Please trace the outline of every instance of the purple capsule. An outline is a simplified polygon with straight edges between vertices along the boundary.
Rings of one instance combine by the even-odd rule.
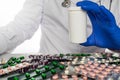
[[[47,65],[48,63],[48,61],[46,61],[45,60],[44,65]]]
[[[39,59],[39,55],[36,55],[36,59]]]
[[[38,68],[38,63],[36,66],[35,64],[35,69]]]
[[[37,61],[39,60],[35,59],[35,63],[39,62]]]
[[[23,69],[23,73],[28,72],[30,68],[28,67],[27,67]]]
[[[42,62],[40,60],[39,65],[42,65]]]
[[[28,57],[33,59],[35,57],[32,55],[28,55],[30,56]]]
[[[32,63],[33,63],[33,59],[29,62]]]
[[[43,55],[39,55],[39,60],[42,56]]]

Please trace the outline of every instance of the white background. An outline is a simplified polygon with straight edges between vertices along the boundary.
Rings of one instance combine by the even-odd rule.
[[[14,20],[15,15],[21,10],[25,1],[26,0],[0,0],[0,27],[4,26],[10,22],[10,21]],[[41,33],[40,28],[39,28],[32,38],[32,39],[26,41],[15,49],[13,52],[14,53],[27,53],[38,52],[40,47],[39,48],[40,43]]]

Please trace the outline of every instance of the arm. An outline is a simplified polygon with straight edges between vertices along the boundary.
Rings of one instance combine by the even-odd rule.
[[[0,28],[0,53],[3,53],[7,51],[11,50],[16,47],[16,46],[20,44],[25,40],[31,38],[34,33],[38,28],[41,21],[42,15],[41,17],[42,13],[42,10],[43,0],[26,0],[25,4],[24,4],[23,8],[16,16],[14,20],[5,26]]]

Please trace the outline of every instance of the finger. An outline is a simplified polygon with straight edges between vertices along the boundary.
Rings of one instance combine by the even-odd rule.
[[[112,13],[107,9],[103,6],[100,6],[101,11],[104,13],[108,20],[113,21],[115,21],[115,19]]]
[[[92,24],[93,26],[96,22],[96,18],[95,14],[94,14],[91,12],[87,12],[87,13]]]
[[[88,38],[86,42],[85,43],[81,43],[80,45],[87,46],[91,46],[95,45],[95,41],[94,36],[92,33]]]
[[[97,20],[98,18],[95,13],[94,15],[92,12],[87,12],[88,15],[90,19],[90,21],[92,25],[93,31],[94,31],[100,27],[97,26],[98,24]]]
[[[83,10],[87,11],[91,11],[95,13],[99,13],[100,11],[98,4],[95,3],[90,1],[80,1],[82,2],[78,2],[76,5],[81,7]]]

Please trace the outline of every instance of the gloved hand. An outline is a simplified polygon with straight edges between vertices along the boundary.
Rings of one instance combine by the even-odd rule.
[[[86,46],[97,46],[103,48],[116,49],[116,50],[120,49],[120,28],[117,26],[116,21],[112,13],[103,6],[100,6],[93,2],[89,1],[81,1],[83,2],[79,2],[75,5],[80,6],[81,6],[82,9],[86,11],[89,17],[92,24],[93,31],[91,35],[87,38],[87,42],[81,44],[81,45]]]

